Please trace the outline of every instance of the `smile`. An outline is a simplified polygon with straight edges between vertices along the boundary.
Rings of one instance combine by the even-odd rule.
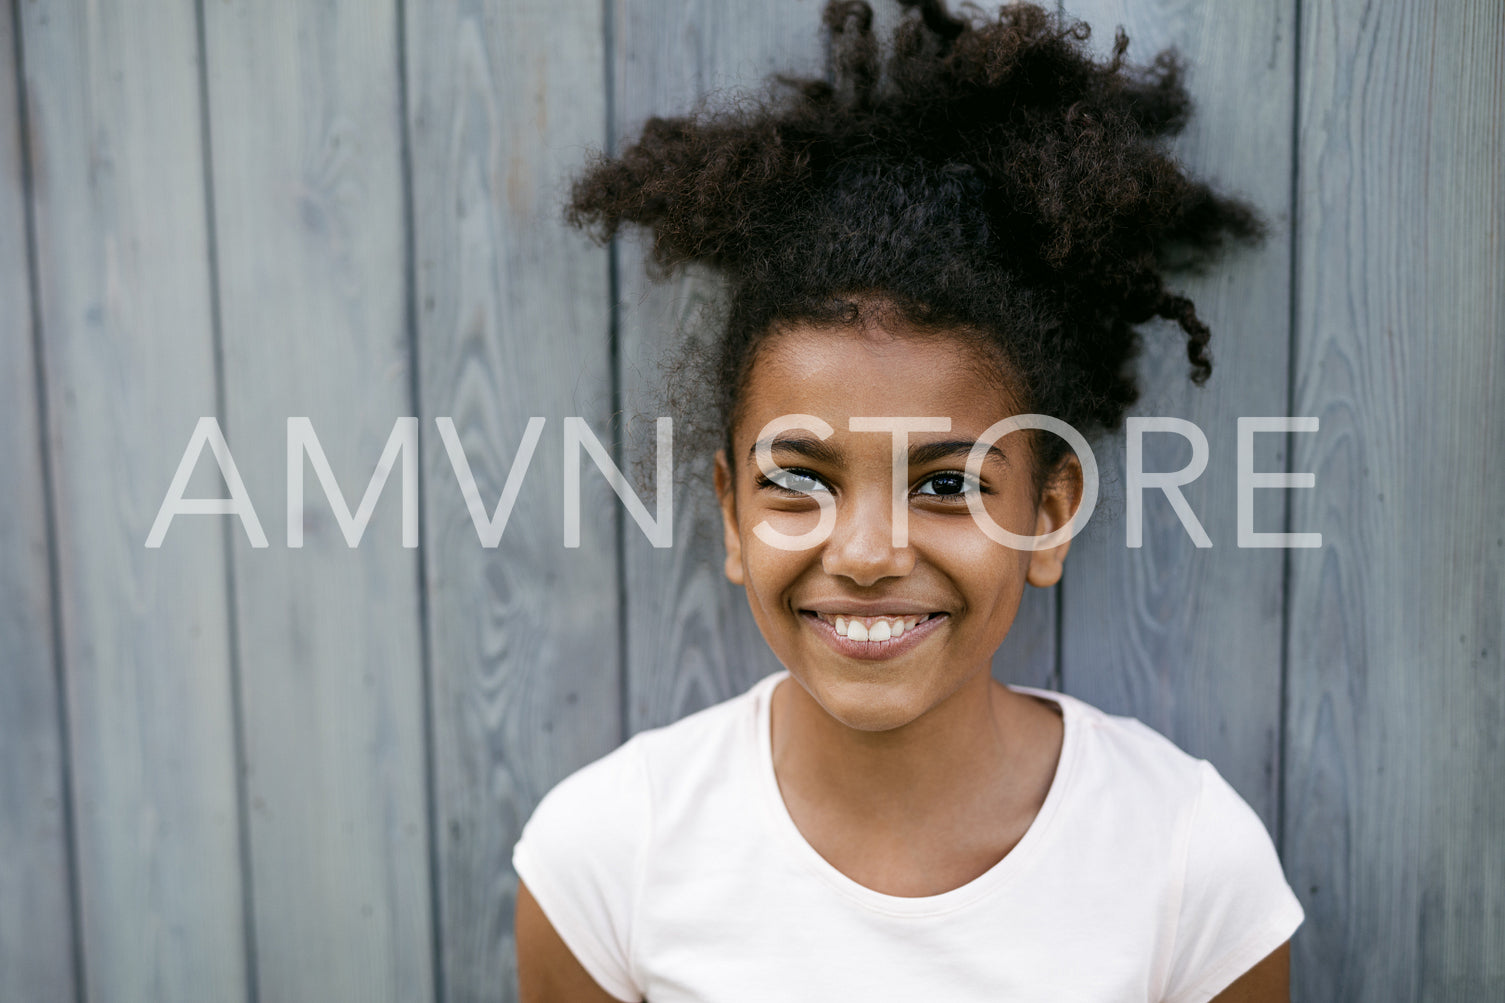
[[[800,612],[831,647],[845,656],[867,660],[879,660],[897,656],[913,648],[948,618],[946,613],[874,615],[859,615],[807,610]]]
[[[869,616],[845,615],[829,613],[815,613],[820,620],[831,625],[837,634],[850,640],[875,643],[901,637],[906,631],[913,630],[918,624],[942,614]]]

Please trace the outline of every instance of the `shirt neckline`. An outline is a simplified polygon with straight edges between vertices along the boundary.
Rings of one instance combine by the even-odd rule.
[[[997,890],[1016,875],[1029,868],[1047,837],[1047,833],[1069,786],[1077,757],[1081,720],[1075,702],[1061,693],[1022,686],[1008,686],[1011,690],[1050,701],[1060,708],[1063,724],[1062,747],[1054,775],[1041,808],[1017,844],[987,871],[956,888],[931,896],[896,896],[873,890],[842,873],[811,846],[795,824],[780,793],[772,762],[771,697],[776,685],[790,675],[785,669],[767,675],[753,689],[756,706],[755,767],[758,796],[776,839],[800,862],[841,895],[872,911],[903,916],[926,916],[948,912],[970,905]]]

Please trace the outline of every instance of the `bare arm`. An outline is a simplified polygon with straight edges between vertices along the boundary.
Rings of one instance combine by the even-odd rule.
[[[561,939],[525,885],[519,880],[516,900],[515,927],[518,977],[521,1003],[620,1003],[596,983]]]
[[[1215,998],[1211,1003],[1289,1003],[1289,966],[1290,952],[1289,941],[1279,947],[1239,978]]]

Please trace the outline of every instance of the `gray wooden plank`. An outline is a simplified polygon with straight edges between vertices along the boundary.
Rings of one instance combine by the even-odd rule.
[[[246,986],[222,521],[181,517],[158,550],[142,545],[196,420],[216,409],[209,303],[194,9],[189,2],[157,5],[148,19],[113,4],[21,4],[36,214],[38,282],[54,479],[66,695],[69,710],[86,995],[95,1001],[242,1001]]]
[[[329,0],[314,4],[213,3],[205,6],[205,35],[228,433],[248,489],[260,506],[271,547],[255,550],[238,534],[232,558],[245,739],[251,873],[259,996],[268,1000],[424,1001],[433,998],[433,980],[418,554],[401,546],[402,463],[395,466],[361,544],[350,549],[305,458],[305,546],[286,546],[286,421],[296,415],[310,418],[349,507],[355,509],[398,417],[413,415],[407,324],[397,13],[395,5]]]
[[[1074,0],[1065,11],[1093,25],[1092,47],[1104,56],[1111,50],[1115,26],[1122,24],[1130,38],[1129,59],[1143,64],[1171,44],[1185,55],[1195,112],[1173,150],[1192,172],[1253,202],[1273,224],[1271,238],[1257,251],[1240,248],[1200,276],[1173,277],[1172,285],[1192,298],[1213,333],[1214,374],[1203,389],[1188,382],[1183,334],[1168,322],[1146,325],[1141,398],[1129,414],[1189,419],[1204,431],[1210,447],[1206,471],[1183,491],[1214,545],[1199,550],[1160,491],[1144,493],[1142,548],[1126,547],[1125,434],[1112,435],[1096,450],[1104,485],[1097,513],[1070,553],[1063,589],[1062,670],[1066,690],[1110,712],[1135,716],[1217,767],[1274,831],[1278,798],[1283,555],[1278,549],[1238,549],[1236,527],[1237,416],[1283,414],[1287,411],[1290,163],[1294,36],[1292,3],[1127,3],[1122,0]],[[1146,471],[1177,471],[1191,459],[1190,446],[1172,433],[1148,433],[1144,439]],[[1260,491],[1260,529],[1280,527],[1281,494]]]
[[[720,515],[709,487],[709,458],[691,455],[683,445],[677,449],[674,547],[655,550],[632,524],[625,529],[628,708],[629,731],[662,724],[740,692],[779,665],[757,631],[742,590],[724,581]],[[649,116],[683,114],[702,96],[758,85],[771,71],[818,73],[821,67],[820,4],[810,0],[783,0],[762,4],[677,3],[666,0],[614,4],[614,142],[631,141]],[[658,415],[663,361],[687,330],[695,330],[701,307],[719,293],[717,280],[698,268],[661,284],[650,280],[644,266],[647,244],[641,233],[624,234],[617,244],[621,381],[630,455],[636,458],[653,439],[635,431]]]
[[[1376,5],[1340,0],[1305,0],[1301,26],[1296,413],[1320,417],[1320,432],[1295,436],[1293,470],[1316,472],[1316,488],[1293,494],[1292,529],[1323,534],[1323,548],[1291,552],[1286,855],[1312,929],[1297,941],[1295,997],[1316,1000],[1475,1000],[1505,996],[1505,873],[1500,852],[1505,806],[1500,737],[1505,731],[1505,622],[1501,618],[1505,509],[1505,266],[1499,240],[1505,225],[1505,64],[1505,17],[1490,2]]]
[[[425,459],[426,576],[429,587],[442,982],[447,1001],[516,998],[511,848],[538,799],[562,777],[621,742],[619,626],[615,496],[589,460],[583,460],[581,547],[563,547],[562,419],[582,416],[604,443],[612,442],[608,252],[563,225],[564,183],[605,135],[604,10],[598,0],[448,0],[409,8],[407,29],[422,412],[430,440]],[[497,505],[531,417],[546,421],[515,506],[496,550],[482,548],[433,418],[452,418],[488,517]]]
[[[62,733],[52,620],[52,574],[49,561],[30,289],[16,54],[18,35],[11,11],[0,12],[0,154],[0,332],[0,398],[7,402],[6,420],[0,426],[0,511],[0,642],[0,845],[6,848],[0,856],[0,1000],[64,1000],[76,997],[64,762],[66,736]]]
[[[1031,586],[1026,589],[1014,621],[993,660],[993,677],[1003,683],[1058,690],[1062,687],[1057,658],[1057,618],[1061,589],[1057,586],[1042,590]]]
[[[1027,586],[1014,622],[994,658],[992,666],[994,678],[1001,682],[1060,691],[1063,685],[1059,639],[1062,589],[1059,585],[1044,589]],[[891,31],[896,15],[887,8],[894,5],[881,5],[875,12],[875,25],[884,32]],[[984,3],[983,8],[990,12],[996,9],[996,5]]]

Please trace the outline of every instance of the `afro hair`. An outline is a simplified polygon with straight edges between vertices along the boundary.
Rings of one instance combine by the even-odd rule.
[[[874,36],[870,5],[859,0],[829,0],[822,19],[830,41],[823,79],[777,75],[757,94],[678,117],[653,117],[618,156],[597,155],[574,184],[566,218],[606,242],[626,223],[651,229],[653,257],[662,275],[694,262],[724,276],[730,298],[697,400],[709,423],[728,437],[741,391],[763,337],[789,323],[860,324],[894,317],[921,331],[953,331],[987,347],[1006,367],[1008,385],[1027,409],[1056,416],[1088,434],[1116,428],[1138,393],[1132,363],[1139,345],[1135,325],[1161,316],[1184,331],[1191,379],[1200,385],[1210,373],[1209,332],[1190,300],[1166,288],[1167,272],[1200,269],[1231,240],[1256,243],[1266,230],[1256,210],[1190,176],[1166,149],[1192,111],[1178,54],[1168,49],[1144,67],[1125,62],[1128,39],[1120,27],[1107,60],[1090,53],[1088,26],[1027,3],[1006,5],[990,16],[970,5],[958,16],[938,0],[899,0],[906,11],[886,47]],[[1065,451],[1058,442],[1037,458],[1050,467]]]

